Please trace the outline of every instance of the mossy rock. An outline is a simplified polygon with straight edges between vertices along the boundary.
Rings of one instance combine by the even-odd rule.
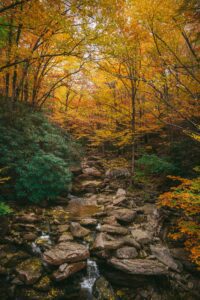
[[[40,259],[36,258],[30,258],[17,265],[16,270],[17,273],[20,280],[22,280],[25,284],[30,285],[36,283],[40,278],[42,274],[42,263]]]
[[[22,300],[58,300],[63,299],[64,295],[64,291],[61,289],[55,288],[51,288],[48,292],[44,292],[36,291],[35,289],[31,288],[27,288],[25,289],[21,289],[17,294],[18,299]]]
[[[47,276],[42,277],[39,281],[40,282],[38,282],[34,285],[34,289],[41,291],[45,291],[45,292],[50,290],[51,288],[51,281],[50,277],[46,275]]]

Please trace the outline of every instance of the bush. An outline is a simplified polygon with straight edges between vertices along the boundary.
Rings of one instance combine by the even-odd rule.
[[[171,179],[180,181],[182,183],[175,187],[171,188],[170,192],[166,192],[159,197],[159,202],[160,206],[166,206],[175,209],[175,211],[179,213],[176,226],[173,231],[169,236],[175,240],[180,238],[185,240],[185,244],[186,248],[190,251],[192,260],[200,267],[200,224],[199,220],[200,210],[200,193],[199,195],[200,187],[200,177],[191,180],[179,177],[174,177],[170,176]]]
[[[161,158],[154,154],[150,155],[144,154],[141,158],[137,160],[137,168],[138,166],[140,170],[142,169],[144,173],[149,174],[162,174],[166,175],[169,174],[173,174],[176,170],[175,166],[170,162],[167,159]]]
[[[12,211],[12,210],[8,205],[3,202],[0,202],[0,216],[7,215],[11,213]]]
[[[16,172],[19,177],[16,184],[16,192],[18,198],[28,198],[32,202],[38,203],[44,199],[52,200],[63,191],[68,190],[71,180],[71,174],[66,163],[62,159],[57,157],[53,154],[46,154],[43,152],[35,154],[28,163],[26,162],[22,165],[16,168]]]
[[[2,105],[0,108],[0,167],[6,165],[8,169],[7,175],[13,179],[6,183],[4,187],[3,200],[10,199],[14,195],[16,199],[29,200],[37,203],[43,199],[52,199],[64,191],[67,191],[70,187],[71,179],[71,175],[69,170],[70,166],[79,164],[80,147],[72,140],[68,134],[56,126],[50,123],[43,113],[33,111],[28,107],[24,105],[17,105],[14,111],[10,111],[8,105]]]

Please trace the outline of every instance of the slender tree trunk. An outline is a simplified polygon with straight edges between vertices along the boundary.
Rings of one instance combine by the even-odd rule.
[[[135,146],[136,148],[135,139],[135,134],[136,128],[135,124],[136,118],[136,90],[134,86],[134,84],[132,81],[131,96],[131,124],[132,142],[132,151],[131,168],[131,174],[132,180],[131,178],[132,183],[134,181],[135,171]]]

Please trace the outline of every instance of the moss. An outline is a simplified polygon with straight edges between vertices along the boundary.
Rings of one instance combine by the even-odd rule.
[[[37,290],[44,291],[49,291],[51,287],[50,284],[51,286],[51,279],[47,276],[45,276],[41,278],[39,282],[35,285],[34,284],[34,288]]]

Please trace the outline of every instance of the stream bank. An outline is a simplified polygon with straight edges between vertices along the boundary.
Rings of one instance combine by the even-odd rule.
[[[100,157],[94,156],[83,160],[81,169],[74,170],[75,176],[72,192],[66,199],[60,198],[50,207],[42,207],[28,206],[23,208],[15,206],[15,213],[8,221],[8,226],[3,228],[4,234],[1,235],[0,247],[1,251],[0,276],[1,283],[0,292],[1,299],[10,300],[52,300],[59,299],[108,300],[115,299],[134,300],[151,299],[156,300],[183,299],[187,300],[198,299],[199,291],[199,284],[198,273],[195,266],[189,261],[187,252],[175,244],[168,246],[164,238],[165,233],[163,212],[156,207],[157,190],[149,190],[145,197],[141,186],[136,191],[128,191],[127,186],[129,172],[127,168],[111,169],[107,170],[103,168]]]

